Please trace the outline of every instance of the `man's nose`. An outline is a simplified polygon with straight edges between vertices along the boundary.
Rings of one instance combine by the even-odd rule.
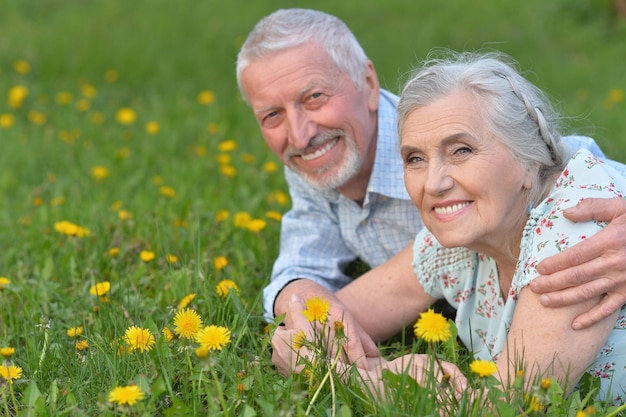
[[[288,140],[293,146],[299,149],[305,148],[316,133],[316,129],[314,121],[302,110],[295,109],[287,112],[288,132]]]

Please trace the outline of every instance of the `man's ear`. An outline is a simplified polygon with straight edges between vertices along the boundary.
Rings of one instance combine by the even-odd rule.
[[[371,111],[375,111],[378,109],[378,105],[380,93],[380,87],[378,77],[372,61],[368,60],[366,66],[364,73],[364,83],[363,88],[367,98],[368,106]]]

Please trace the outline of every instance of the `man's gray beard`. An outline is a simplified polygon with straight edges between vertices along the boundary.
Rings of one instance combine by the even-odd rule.
[[[340,130],[334,130],[325,133],[321,138],[317,138],[311,143],[323,142],[331,138],[339,136],[345,141],[346,151],[345,158],[341,166],[333,175],[324,176],[326,172],[337,168],[336,166],[324,167],[314,173],[321,176],[321,178],[311,176],[301,170],[296,164],[292,164],[288,154],[285,158],[288,167],[302,178],[312,187],[321,191],[333,190],[342,186],[351,179],[358,174],[362,166],[363,161],[353,138],[349,138]]]

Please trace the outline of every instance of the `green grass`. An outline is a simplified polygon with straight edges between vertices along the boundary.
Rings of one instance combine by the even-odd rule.
[[[418,387],[404,383],[383,402],[365,397],[355,380],[321,385],[328,363],[306,377],[280,378],[273,366],[259,298],[278,250],[279,223],[268,212],[284,213],[290,205],[279,198],[287,193],[281,169],[269,170],[266,164],[279,162],[266,148],[251,113],[239,98],[234,79],[234,65],[239,44],[260,17],[279,7],[315,7],[340,16],[352,28],[374,62],[383,86],[395,92],[411,67],[434,46],[462,49],[497,48],[513,55],[532,80],[554,97],[570,119],[574,130],[594,136],[609,156],[626,161],[626,101],[610,94],[626,90],[623,74],[626,62],[626,20],[611,16],[609,4],[598,0],[501,2],[370,1],[176,2],[161,0],[60,1],[4,0],[0,17],[0,114],[10,114],[15,123],[0,130],[0,276],[11,280],[0,292],[0,345],[16,348],[11,363],[22,368],[24,375],[10,386],[0,382],[0,415],[286,415],[303,415],[311,404],[310,415],[393,415],[436,414],[435,403]],[[197,294],[191,304],[207,325],[226,326],[232,331],[232,342],[203,360],[195,355],[196,342],[184,340],[165,341],[161,330],[172,326],[178,303],[189,293]],[[116,343],[131,325],[151,330],[156,340],[153,350],[120,355]],[[116,408],[106,400],[113,387],[137,384],[147,396],[131,409]],[[556,387],[545,400],[547,415],[573,415],[589,402],[577,395],[559,401]],[[66,220],[90,229],[90,235],[81,239],[56,232],[54,223]],[[6,99],[10,89],[19,84],[29,89],[21,108],[12,108]],[[78,352],[66,330],[81,325],[90,348]],[[238,212],[265,221],[265,228],[256,232],[234,222]],[[89,293],[90,287],[103,280],[112,283],[106,304]],[[224,300],[216,292],[216,285],[223,279],[233,280],[240,289]],[[119,108],[132,108],[137,116],[134,124],[120,125],[115,118]],[[389,356],[406,349],[424,349],[419,344],[392,342],[385,345]],[[501,415],[520,415],[519,399],[500,409]],[[456,415],[481,415],[481,409],[464,402]],[[212,104],[199,104],[197,94],[208,89],[216,95]],[[108,176],[98,182],[90,173],[97,166],[107,167]],[[30,72],[22,74],[12,68],[19,59],[30,63]],[[161,128],[155,135],[146,132],[145,123],[156,120]],[[47,120],[41,125],[31,122],[32,110],[42,113]],[[71,102],[63,105],[55,101],[59,92],[71,93]],[[146,263],[139,258],[142,249],[155,252],[155,259]],[[214,265],[215,257],[225,257],[229,264],[221,270]],[[609,414],[608,404],[596,403],[597,415]],[[83,86],[96,87],[95,97],[84,97]],[[177,193],[171,198],[161,192],[165,184]],[[119,75],[113,82],[104,78],[110,69]],[[230,140],[237,145],[233,151],[220,150]],[[224,165],[237,172],[233,177],[223,173]],[[119,210],[126,210],[133,217],[121,220]],[[216,218],[223,210],[230,215],[225,221]],[[167,263],[168,254],[176,255],[177,262]]]

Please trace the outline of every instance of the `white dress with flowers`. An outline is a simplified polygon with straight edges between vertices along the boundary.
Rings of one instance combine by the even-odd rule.
[[[417,235],[414,247],[414,267],[421,284],[430,295],[439,299],[445,298],[457,310],[456,321],[459,336],[467,348],[474,352],[475,358],[495,361],[503,350],[521,289],[537,276],[536,265],[542,260],[567,248],[600,231],[607,224],[598,222],[574,223],[563,217],[562,211],[577,204],[581,199],[619,197],[626,195],[626,180],[617,172],[586,150],[580,150],[572,158],[552,189],[549,196],[537,207],[533,209],[524,230],[517,267],[506,302],[501,294],[495,261],[489,257],[464,248],[445,248],[438,243],[432,234],[425,229]],[[616,403],[625,402],[626,395],[626,308],[623,308],[607,341],[600,350],[594,363],[588,368],[587,372],[601,379],[602,390],[597,398],[604,399],[610,394]]]

